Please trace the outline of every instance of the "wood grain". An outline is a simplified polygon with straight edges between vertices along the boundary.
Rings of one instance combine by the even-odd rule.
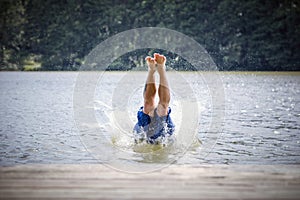
[[[0,198],[3,199],[300,199],[300,165],[193,165],[173,165],[151,173],[128,173],[117,171],[103,165],[16,165],[18,166],[0,167]]]

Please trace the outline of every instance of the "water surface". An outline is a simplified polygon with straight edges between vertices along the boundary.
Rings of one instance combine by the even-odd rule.
[[[225,96],[224,107],[214,107],[211,98],[211,91],[205,78],[209,73],[196,74],[190,73],[183,73],[183,77],[188,81],[198,102],[199,113],[197,137],[201,143],[193,143],[190,149],[186,150],[181,158],[176,160],[177,164],[201,163],[250,164],[300,164],[300,74],[291,73],[220,73]],[[100,162],[86,148],[82,141],[83,134],[78,130],[74,119],[73,98],[75,84],[78,72],[0,72],[0,162],[1,166],[25,163],[95,163]],[[127,153],[114,154],[116,159],[122,160],[126,163],[169,162],[181,149],[176,148],[165,150],[157,156],[153,156],[159,147],[141,147],[134,145],[133,141],[127,137],[111,136],[109,130],[104,128],[102,132],[106,132],[112,145],[116,145]],[[112,99],[113,91],[126,72],[106,72],[102,79],[96,87],[94,103],[95,116],[100,126],[110,121],[109,116],[103,115],[103,108],[116,110],[113,105]],[[134,86],[131,78],[123,88],[133,88],[126,102],[130,123],[135,123],[135,112],[142,103],[142,94],[145,72],[138,72],[138,81]],[[173,91],[171,104],[172,110],[172,115],[179,128],[182,121],[181,116],[183,107],[181,103],[182,97]],[[225,115],[221,132],[214,133],[209,127],[214,111],[219,109],[224,110]],[[207,143],[211,141],[210,135],[218,136],[211,149],[203,149]],[[177,82],[170,73],[170,80],[171,87]],[[184,131],[176,134],[184,134]],[[153,151],[152,155],[149,151]]]

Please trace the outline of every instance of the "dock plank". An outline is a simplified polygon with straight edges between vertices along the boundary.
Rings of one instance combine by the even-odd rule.
[[[0,199],[156,199],[237,199],[300,199],[300,165],[231,165],[173,165],[154,172],[144,173],[128,173],[117,171],[103,165],[98,165],[21,165],[6,167],[0,167]]]

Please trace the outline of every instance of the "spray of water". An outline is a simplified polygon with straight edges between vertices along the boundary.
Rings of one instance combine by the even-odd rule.
[[[156,170],[176,162],[190,150],[201,147],[203,156],[208,155],[222,131],[224,115],[224,91],[221,79],[217,73],[212,73],[208,76],[202,76],[198,71],[218,71],[217,67],[205,49],[194,40],[181,33],[172,30],[161,28],[151,27],[130,30],[120,33],[102,42],[90,52],[80,70],[95,70],[91,72],[80,72],[77,78],[73,96],[74,116],[82,143],[89,152],[97,159],[108,166],[122,171],[133,172],[144,172]],[[172,109],[172,117],[176,125],[175,142],[161,145],[135,144],[133,138],[132,129],[136,121],[135,117],[137,110],[142,104],[142,99],[140,91],[144,87],[145,76],[144,72],[135,72],[135,68],[124,73],[116,73],[112,76],[108,75],[107,69],[110,64],[126,53],[141,49],[150,49],[162,49],[162,50],[174,53],[184,59],[195,69],[193,73],[180,73],[173,71],[169,78],[173,96]],[[208,100],[212,105],[209,111],[211,119],[207,127],[203,127],[209,135],[208,139],[201,143],[197,137],[199,130],[199,116],[204,104],[200,89],[191,86],[193,81],[206,86],[209,96]],[[141,165],[141,163],[152,163],[152,165]]]

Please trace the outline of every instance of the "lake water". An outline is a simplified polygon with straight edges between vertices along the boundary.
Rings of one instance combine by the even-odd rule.
[[[90,163],[107,162],[111,158],[116,162],[120,162],[124,164],[157,163],[198,164],[205,163],[212,164],[216,163],[227,164],[300,164],[300,78],[299,73],[218,73],[219,82],[215,81],[215,73],[180,73],[170,72],[169,77],[172,90],[171,115],[175,122],[178,140],[177,144],[164,147],[155,147],[147,144],[139,145],[134,144],[130,131],[135,122],[136,111],[142,104],[142,93],[146,72],[106,72],[101,75],[95,86],[92,110],[100,131],[93,136],[80,128],[80,123],[76,117],[79,111],[74,106],[74,101],[78,98],[74,93],[78,87],[78,77],[83,73],[70,72],[0,72],[0,166],[29,163]],[[189,121],[188,109],[187,105],[196,105],[198,120]],[[84,72],[87,84],[92,73]],[[195,139],[188,135],[196,131]],[[182,141],[189,141],[188,145],[183,145]],[[192,125],[190,131],[185,125]],[[180,83],[179,76],[184,83]],[[116,118],[111,118],[113,113]]]

